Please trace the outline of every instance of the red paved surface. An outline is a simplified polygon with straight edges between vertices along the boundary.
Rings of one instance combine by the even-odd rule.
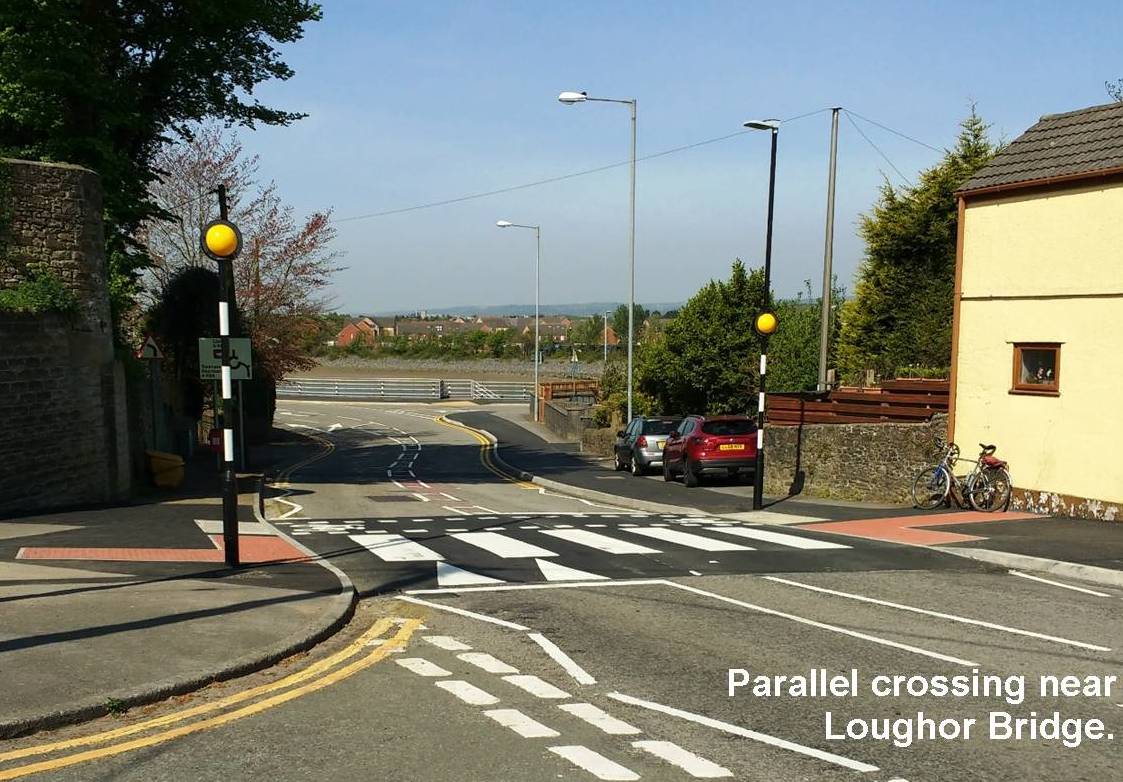
[[[157,562],[210,562],[221,563],[225,560],[221,535],[209,536],[215,547],[205,549],[141,548],[23,547],[18,554],[16,559]],[[280,562],[307,561],[309,557],[281,538],[258,535],[239,535],[239,553],[241,562],[249,564]]]
[[[804,524],[799,528],[848,535],[890,542],[917,545],[934,545],[983,540],[984,537],[921,528],[988,522],[1017,521],[1042,518],[1038,514],[1008,512],[1002,513],[989,513],[973,511],[959,512],[847,521]]]

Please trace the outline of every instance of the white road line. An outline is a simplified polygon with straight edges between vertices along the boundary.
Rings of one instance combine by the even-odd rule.
[[[449,692],[470,705],[479,706],[491,705],[499,702],[498,698],[465,681],[459,680],[443,680],[435,682],[436,686]]]
[[[470,646],[450,636],[422,636],[424,640],[432,645],[447,651],[467,651],[472,650]]]
[[[569,656],[566,652],[540,633],[528,633],[528,637],[537,644],[569,674],[574,680],[583,685],[595,684],[596,680]]]
[[[551,738],[559,736],[558,732],[540,723],[516,709],[497,709],[484,711],[484,715],[494,720],[501,725],[509,728],[519,735],[525,738]]]
[[[452,533],[451,537],[482,549],[496,556],[503,558],[521,558],[556,557],[557,553],[528,543],[493,532]]]
[[[438,585],[442,587],[450,587],[506,583],[501,579],[493,578],[451,565],[445,562],[436,562],[436,577]]]
[[[565,589],[595,587],[624,587],[654,585],[667,585],[674,586],[674,583],[661,579],[637,579],[635,580],[616,580],[585,582],[533,583],[525,584],[507,584],[499,586],[491,586],[471,587],[463,589],[416,589],[404,591],[406,595],[428,594],[457,593],[530,590],[543,589]]]
[[[468,512],[452,506],[442,506],[445,510],[465,516],[471,515]]]
[[[358,534],[349,536],[352,541],[362,546],[384,561],[390,562],[411,561],[440,561],[444,559],[440,554],[418,543],[396,534],[383,533],[381,534]]]
[[[538,698],[547,699],[563,699],[568,698],[569,694],[537,676],[520,674],[503,676],[503,680],[521,689]]]
[[[627,541],[620,540],[598,533],[582,529],[567,530],[545,529],[541,532],[544,534],[611,554],[657,554],[661,551]]]
[[[772,576],[763,576],[765,580],[796,587],[820,593],[829,594],[858,601],[897,609],[910,612],[1026,637],[1039,639],[1096,651],[1112,651],[1109,647],[1102,646],[1049,635],[998,624],[892,602],[856,594],[811,585]]]
[[[607,693],[608,697],[620,702],[687,720],[731,734],[804,755],[859,772],[867,773],[880,770],[876,766],[796,743],[707,717],[682,710],[615,692]]]
[[[798,623],[841,634],[889,647],[911,652],[923,656],[968,667],[980,667],[978,663],[878,637],[826,623],[808,619],[776,610],[742,601],[719,594],[675,582],[663,580],[662,583],[675,588],[770,615],[791,620]]]
[[[686,750],[670,741],[641,740],[632,742],[632,746],[645,751],[681,769],[693,778],[705,778],[709,779],[731,777],[732,773],[727,769]]]
[[[583,581],[606,580],[607,577],[579,570],[543,559],[536,559],[535,561],[545,579],[552,582],[563,581]]]
[[[414,497],[421,501],[426,503],[431,502],[429,498],[419,493],[411,493]]]
[[[707,530],[734,536],[774,543],[801,549],[815,550],[838,549],[847,549],[852,548],[847,545],[766,530],[733,526],[706,526]]]
[[[727,541],[709,538],[675,529],[660,527],[637,527],[631,528],[627,532],[638,534],[687,547],[705,551],[751,551],[753,548]]]
[[[1099,597],[1111,597],[1111,595],[1085,588],[1046,579],[1010,569],[1009,574],[1022,578],[1039,582]]]
[[[562,757],[601,780],[606,780],[616,782],[629,782],[640,779],[639,775],[592,750],[580,745],[562,746],[549,747],[550,751]]]
[[[593,704],[585,703],[570,703],[568,704],[559,704],[558,708],[584,721],[609,735],[633,735],[640,734],[641,730],[608,714]]]
[[[395,660],[397,664],[410,671],[421,676],[432,677],[443,677],[450,676],[451,672],[423,658],[400,658]]]
[[[416,528],[414,529],[409,529],[403,530],[404,533],[409,534],[423,534],[428,532],[428,530],[424,528]]]
[[[530,630],[525,626],[455,607],[406,595],[397,599],[415,604],[422,605],[475,619],[511,629],[525,632]]]
[[[517,674],[519,670],[490,654],[481,652],[467,652],[456,655],[458,659],[480,668],[488,673],[504,675],[507,674]]]
[[[455,502],[461,502],[460,499],[446,492],[439,492],[449,500]]]

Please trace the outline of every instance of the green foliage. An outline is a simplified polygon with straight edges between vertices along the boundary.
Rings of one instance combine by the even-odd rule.
[[[842,309],[838,364],[845,375],[872,369],[884,377],[901,365],[947,366],[950,362],[950,344],[957,222],[956,191],[1000,149],[988,139],[988,125],[973,111],[962,123],[957,143],[937,165],[921,174],[917,185],[898,190],[886,181],[871,214],[862,217],[860,231],[866,245],[866,255],[859,270],[854,296]]]
[[[27,278],[14,286],[0,291],[0,311],[35,313],[50,312],[69,313],[74,311],[78,305],[77,297],[54,275],[48,271],[29,268],[26,270]]]
[[[621,347],[626,350],[628,338],[628,308],[627,304],[620,304],[611,316],[611,326],[619,338]],[[633,344],[638,344],[642,335],[643,323],[648,317],[649,311],[639,304],[635,304],[633,312],[633,323],[635,340]]]
[[[908,366],[906,367],[897,367],[895,375],[899,378],[930,379],[948,379],[950,376],[950,367],[932,367]]]
[[[821,297],[813,297],[810,281],[805,281],[806,299],[802,293],[795,298],[775,302],[779,326],[769,342],[768,385],[771,392],[811,391],[817,388],[821,329]],[[828,367],[833,366],[839,326],[838,311],[844,301],[845,291],[835,285],[832,291],[830,331],[828,337]]]
[[[288,79],[293,73],[274,46],[299,40],[305,23],[321,18],[319,5],[303,0],[131,0],[127,2],[76,2],[69,0],[0,3],[0,156],[69,162],[90,167],[101,175],[105,199],[107,256],[116,314],[131,300],[139,270],[148,262],[134,239],[143,220],[162,214],[149,198],[148,185],[160,176],[151,163],[157,151],[174,136],[190,138],[192,125],[210,117],[245,126],[288,124],[302,115],[266,107],[252,97],[255,86],[272,79]]]
[[[639,391],[650,397],[659,412],[669,414],[702,413],[745,413],[755,408],[760,340],[753,327],[755,317],[770,303],[765,291],[762,269],[747,273],[742,261],[733,262],[729,281],[711,281],[686,303],[662,333],[643,345],[636,366]]]

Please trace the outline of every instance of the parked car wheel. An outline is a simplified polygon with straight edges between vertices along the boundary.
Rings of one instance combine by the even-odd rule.
[[[700,481],[699,476],[691,466],[689,461],[684,461],[683,472],[683,481],[685,486],[690,488],[697,487]]]
[[[670,482],[674,480],[674,476],[671,470],[669,462],[666,460],[664,460],[662,470],[663,478],[665,482]]]
[[[618,451],[614,451],[614,471],[624,471],[627,467],[622,460],[620,455]]]
[[[638,460],[633,453],[630,463],[630,470],[632,475],[637,477],[647,475],[647,468]]]

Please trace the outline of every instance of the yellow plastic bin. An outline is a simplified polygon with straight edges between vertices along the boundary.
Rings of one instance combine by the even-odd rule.
[[[146,450],[150,475],[155,486],[163,488],[173,489],[179,486],[184,478],[184,460],[178,455],[156,451]]]

